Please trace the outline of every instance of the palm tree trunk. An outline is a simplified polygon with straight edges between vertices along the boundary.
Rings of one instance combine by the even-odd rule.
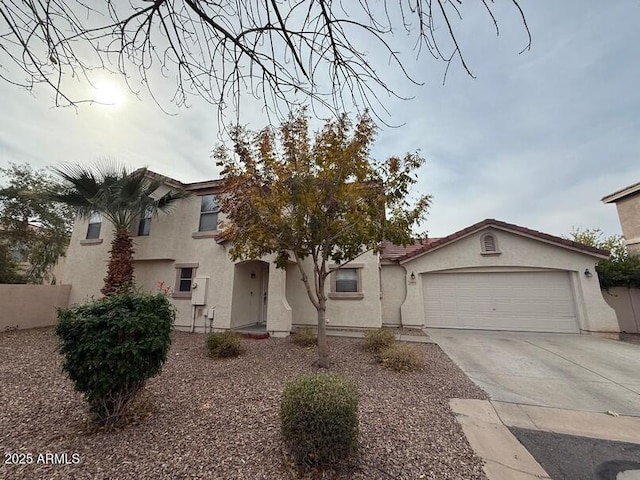
[[[112,241],[111,246],[107,275],[104,279],[104,285],[101,291],[105,296],[113,295],[121,292],[130,290],[133,286],[134,273],[133,262],[133,243],[128,230],[116,230]]]

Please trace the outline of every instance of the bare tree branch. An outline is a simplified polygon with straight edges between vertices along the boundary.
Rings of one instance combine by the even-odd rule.
[[[0,79],[29,90],[41,83],[55,92],[55,105],[74,105],[93,100],[77,93],[78,82],[90,82],[93,71],[107,71],[123,74],[131,90],[138,94],[140,84],[161,107],[165,100],[158,95],[160,82],[169,82],[175,89],[171,100],[176,106],[189,105],[191,97],[200,97],[217,106],[221,115],[230,106],[237,112],[240,108],[241,98],[248,94],[263,103],[266,112],[281,118],[298,104],[310,104],[312,108],[322,107],[333,112],[367,108],[380,119],[386,97],[408,98],[391,81],[390,71],[399,71],[409,83],[422,84],[406,70],[406,53],[393,48],[394,27],[399,27],[415,37],[414,51],[418,57],[424,52],[446,64],[445,74],[456,59],[467,74],[473,76],[462,51],[457,30],[460,20],[468,13],[467,4],[459,0],[395,0],[344,2],[333,0],[134,0],[127,2],[111,0],[91,5],[82,0],[0,0]],[[516,10],[528,37],[523,52],[531,47],[531,34],[519,0],[507,0]],[[482,4],[499,36],[497,8],[492,1],[482,0]],[[372,63],[372,52],[388,54],[388,69]]]

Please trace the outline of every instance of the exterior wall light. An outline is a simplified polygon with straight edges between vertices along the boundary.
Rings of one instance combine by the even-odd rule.
[[[416,277],[413,271],[410,276],[410,280],[413,281],[415,281]]]
[[[591,278],[593,275],[587,267],[584,272],[585,277],[587,278]]]

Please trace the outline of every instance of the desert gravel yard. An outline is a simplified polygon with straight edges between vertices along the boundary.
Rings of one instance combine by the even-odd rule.
[[[487,398],[436,345],[422,344],[416,347],[423,350],[428,368],[419,373],[401,374],[381,369],[360,346],[361,340],[331,337],[329,341],[333,363],[331,371],[353,378],[360,392],[360,454],[356,463],[337,472],[310,472],[301,477],[284,453],[279,431],[280,395],[285,383],[303,373],[314,371],[315,349],[305,349],[292,345],[288,339],[242,340],[247,352],[237,359],[215,360],[205,357],[205,335],[174,332],[170,356],[161,375],[148,382],[141,402],[137,407],[138,423],[112,432],[90,432],[87,427],[88,414],[84,401],[61,371],[62,358],[56,351],[57,342],[52,328],[0,333],[0,450],[3,454],[0,479],[169,479],[192,478],[223,479],[286,479],[307,478],[372,479],[485,479],[480,460],[474,455],[447,405],[450,398]],[[25,465],[6,464],[11,460],[31,458],[33,463]],[[68,455],[48,458],[45,453]]]

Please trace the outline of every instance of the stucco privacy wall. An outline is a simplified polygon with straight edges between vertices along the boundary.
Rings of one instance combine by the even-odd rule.
[[[408,260],[402,263],[409,275],[413,272],[416,276],[416,283],[410,283],[407,278],[407,296],[401,307],[402,324],[408,326],[423,326],[425,321],[424,304],[422,296],[423,286],[423,274],[430,272],[445,271],[459,269],[463,271],[490,271],[508,268],[512,271],[530,268],[569,271],[571,276],[580,330],[599,332],[612,332],[619,331],[615,313],[603,299],[595,271],[595,265],[600,258],[493,227],[480,230],[458,240]],[[481,255],[481,236],[488,232],[494,233],[500,255]],[[588,279],[582,274],[587,267],[594,275]]]
[[[0,331],[5,331],[6,327],[22,329],[50,326],[57,324],[57,308],[67,307],[72,285],[10,285],[2,284],[0,288]]]
[[[361,265],[360,274],[362,297],[358,299],[346,298],[329,298],[327,302],[327,317],[329,327],[354,327],[377,328],[381,327],[380,274],[378,264],[378,256],[369,251],[351,262],[355,265]],[[292,309],[292,319],[293,325],[317,325],[317,313],[309,298],[301,278],[298,268],[294,263],[287,267],[286,284],[286,298]],[[312,264],[307,258],[304,262],[306,271],[309,276],[313,289]],[[327,292],[329,292],[332,275],[327,278]],[[345,264],[346,269],[351,265]]]
[[[632,333],[640,333],[640,289],[625,287],[613,287],[607,290],[603,290],[603,296],[606,302],[615,310],[621,332]]]

